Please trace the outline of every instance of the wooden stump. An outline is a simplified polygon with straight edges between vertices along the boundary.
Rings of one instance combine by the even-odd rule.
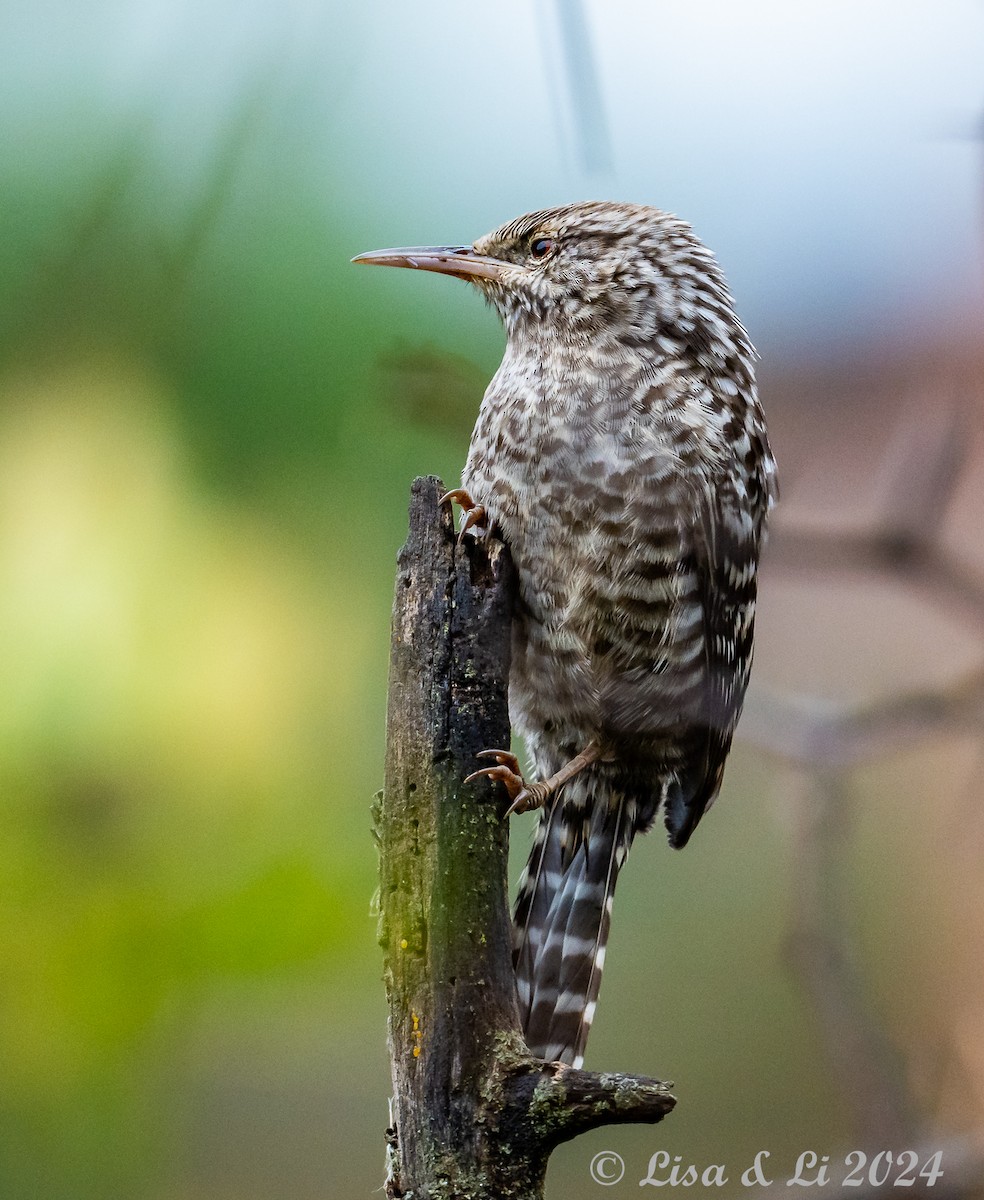
[[[507,904],[508,827],[505,796],[486,781],[465,785],[480,749],[509,747],[507,688],[515,575],[507,549],[497,540],[456,542],[450,507],[439,508],[440,480],[416,479],[411,494],[409,537],[399,556],[390,664],[385,788],[374,817],[380,852],[380,942],[384,952],[393,1087],[387,1196],[431,1200],[540,1200],[550,1150],[589,1128],[611,1123],[658,1122],[676,1103],[664,1084],[643,1077],[585,1072],[532,1058],[522,1039],[511,958],[511,925]]]

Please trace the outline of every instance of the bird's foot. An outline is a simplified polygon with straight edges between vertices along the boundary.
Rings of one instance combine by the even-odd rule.
[[[510,752],[502,750],[487,750],[479,752],[477,758],[494,759],[497,765],[478,770],[467,777],[464,782],[468,783],[482,777],[503,783],[512,802],[506,814],[521,813],[542,807],[551,790],[548,786],[542,783],[527,784],[523,777],[517,757]]]
[[[474,530],[475,537],[482,537],[487,535],[489,527],[488,516],[485,506],[474,502],[467,490],[459,488],[446,492],[439,500],[440,505],[450,502],[458,504],[462,509],[462,515],[458,537],[459,544],[463,541],[465,534],[470,530]]]

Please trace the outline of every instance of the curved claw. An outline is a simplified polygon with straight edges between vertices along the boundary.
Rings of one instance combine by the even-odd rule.
[[[496,765],[483,768],[469,775],[463,782],[468,783],[484,777],[503,784],[511,803],[506,816],[532,810],[542,806],[550,790],[542,783],[528,785],[523,777],[517,757],[509,751],[494,749],[488,749],[478,753],[475,757],[495,760]]]
[[[533,784],[524,787],[514,798],[510,792],[512,803],[506,813],[506,817],[519,813],[535,810],[543,806],[548,792],[541,784]]]
[[[450,489],[440,497],[438,501],[439,507],[449,502],[458,504],[463,508],[467,510],[477,507],[469,494],[464,488]]]
[[[505,786],[511,799],[515,798],[519,793],[525,790],[525,784],[522,777],[505,765],[498,765],[491,767],[483,768],[465,777],[464,782],[469,783],[483,777],[502,782]]]
[[[494,759],[497,764],[506,766],[517,775],[521,775],[521,768],[517,757],[509,751],[494,749],[487,749],[477,753],[476,757],[482,759]]]
[[[462,542],[466,533],[471,529],[475,529],[476,536],[485,536],[488,531],[487,511],[483,505],[476,505],[465,512],[461,524],[458,537],[458,544]]]
[[[499,766],[480,769],[470,774],[464,778],[464,783],[470,783],[481,778],[486,777],[495,780],[501,781],[506,784],[507,790],[510,790],[510,782],[515,775],[507,767]]]
[[[442,505],[449,502],[458,504],[462,508],[463,513],[457,541],[460,545],[467,531],[471,529],[475,529],[476,536],[483,536],[488,533],[488,514],[484,505],[476,504],[466,489],[460,488],[450,490],[441,496],[438,503]]]
[[[480,769],[467,776],[464,782],[469,783],[483,777],[503,784],[511,801],[516,802],[527,790],[516,756],[508,751],[491,749],[479,752],[475,757],[495,760],[496,765]]]

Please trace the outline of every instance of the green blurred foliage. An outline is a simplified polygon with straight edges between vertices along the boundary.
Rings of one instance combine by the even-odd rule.
[[[378,1126],[385,1087],[382,1008],[370,902],[375,881],[367,805],[380,782],[389,582],[413,465],[434,466],[427,440],[400,431],[374,362],[391,342],[347,278],[353,239],[297,177],[269,171],[277,146],[249,105],[212,149],[208,169],[181,188],[161,188],[142,123],[129,132],[94,125],[88,146],[8,171],[0,251],[0,655],[5,665],[0,705],[0,952],[1,1196],[55,1197],[195,1195],[204,1175],[212,1196],[224,1186],[195,1156],[210,1139],[191,1123],[196,1100],[239,1051],[193,1052],[199,1022],[211,1022],[235,1047],[237,1022],[215,1016],[264,981],[279,981],[276,1003],[300,1023],[289,1035],[308,1047],[336,1047],[324,1067],[319,1127],[331,1105],[333,1064],[351,1053],[348,1031],[372,1017],[364,1090]]]

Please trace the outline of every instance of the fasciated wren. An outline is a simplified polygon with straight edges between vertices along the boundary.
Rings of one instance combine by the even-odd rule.
[[[526,1038],[535,1055],[580,1066],[600,986],[616,879],[635,835],[649,829],[661,809],[672,847],[683,847],[718,792],[751,667],[758,558],[768,512],[777,497],[776,470],[755,385],[753,349],[715,259],[685,222],[652,206],[590,201],[522,215],[467,247],[431,247],[376,251],[353,261],[441,272],[474,283],[500,313],[508,336],[504,357],[482,400],[460,488],[449,495],[465,507],[465,526],[500,530],[518,569],[519,591],[509,689],[510,716],[532,759],[537,782],[526,783],[516,759],[504,749],[485,752],[496,764],[477,772],[504,783],[516,809],[541,808],[538,830],[515,905],[515,965]]]

